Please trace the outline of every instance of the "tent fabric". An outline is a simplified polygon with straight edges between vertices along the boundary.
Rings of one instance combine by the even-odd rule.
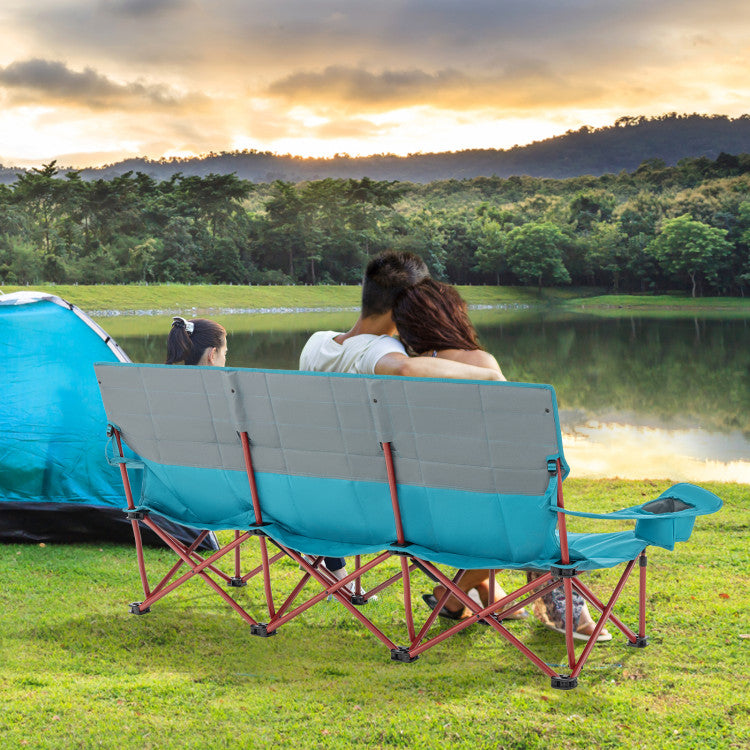
[[[0,465],[0,484],[3,502],[51,502],[122,506],[122,492],[118,487],[119,473],[102,461],[106,421],[92,367],[93,361],[129,361],[127,357],[98,327],[93,328],[60,299],[36,293],[21,293],[0,297],[0,358],[2,362],[2,401],[0,405],[0,439],[2,443],[2,461]]]
[[[130,527],[120,512],[125,504],[119,470],[103,461],[106,442],[106,419],[93,367],[96,361],[129,362],[127,355],[106,332],[77,307],[56,296],[36,291],[24,291],[0,296],[0,390],[0,541],[40,541],[121,540]],[[111,518],[115,508],[122,520],[109,525],[95,516],[102,513]],[[85,515],[91,515],[91,523],[85,523]]]
[[[266,534],[291,548],[315,555],[348,556],[388,549],[394,552],[397,533],[381,443],[392,443],[404,535],[414,556],[460,568],[548,568],[559,564],[561,553],[557,529],[557,461],[566,474],[555,395],[552,386],[238,369],[192,368],[180,371],[157,365],[100,365],[96,367],[108,416],[145,465],[140,507],[196,528],[249,528],[255,520],[238,432],[248,433]],[[693,485],[676,485],[662,497],[674,499],[670,507],[690,506],[673,513],[653,513],[645,503],[612,516],[637,520],[634,532],[571,535],[571,565],[580,570],[608,567],[634,559],[649,543],[669,547],[688,538],[695,515],[717,511],[722,501]]]

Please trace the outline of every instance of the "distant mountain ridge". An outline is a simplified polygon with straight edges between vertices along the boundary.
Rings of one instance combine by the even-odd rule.
[[[731,154],[750,153],[750,113],[733,119],[722,115],[681,115],[672,113],[658,117],[622,117],[611,126],[596,129],[586,126],[559,136],[504,150],[482,149],[398,156],[389,154],[360,157],[341,155],[326,159],[298,157],[253,151],[212,153],[202,157],[153,161],[143,158],[135,158],[99,168],[80,169],[83,179],[110,179],[129,171],[145,173],[159,180],[169,179],[173,174],[198,175],[236,173],[238,177],[256,182],[271,182],[278,179],[293,182],[331,178],[363,178],[423,183],[439,180],[462,179],[484,176],[506,177],[520,175],[563,179],[588,174],[595,176],[623,171],[634,171],[643,161],[660,158],[669,166],[684,158],[704,156],[715,160],[721,152]],[[17,169],[0,167],[0,182],[13,183]]]

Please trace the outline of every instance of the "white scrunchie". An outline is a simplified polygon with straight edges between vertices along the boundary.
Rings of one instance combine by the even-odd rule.
[[[194,323],[183,318],[179,316],[175,316],[173,319],[173,325],[181,321],[185,328],[188,334],[192,334],[194,330]]]

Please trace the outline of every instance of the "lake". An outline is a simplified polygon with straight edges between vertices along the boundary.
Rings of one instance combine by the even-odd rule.
[[[547,311],[493,309],[470,312],[484,346],[496,356],[508,380],[553,384],[557,393],[565,452],[573,477],[669,478],[675,481],[723,480],[750,483],[750,317],[621,314],[622,310],[609,316]],[[306,313],[211,315],[229,329],[229,366],[297,369],[299,352],[312,331],[323,329],[346,330],[354,322],[355,311]],[[136,362],[163,362],[171,317],[121,316],[97,319]]]

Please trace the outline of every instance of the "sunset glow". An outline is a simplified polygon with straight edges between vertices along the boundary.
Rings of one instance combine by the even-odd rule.
[[[738,116],[749,110],[748,3],[722,0],[709,4],[683,0],[648,3],[643,0],[583,0],[573,3],[539,0],[522,3],[493,0],[378,2],[229,0],[219,3],[195,0],[40,0],[32,5],[13,0],[0,9],[0,163],[22,167],[54,159],[74,166],[95,165],[133,156],[159,157],[245,149],[309,156],[356,155],[513,147],[582,127],[610,125],[621,115],[659,115],[670,111]]]

